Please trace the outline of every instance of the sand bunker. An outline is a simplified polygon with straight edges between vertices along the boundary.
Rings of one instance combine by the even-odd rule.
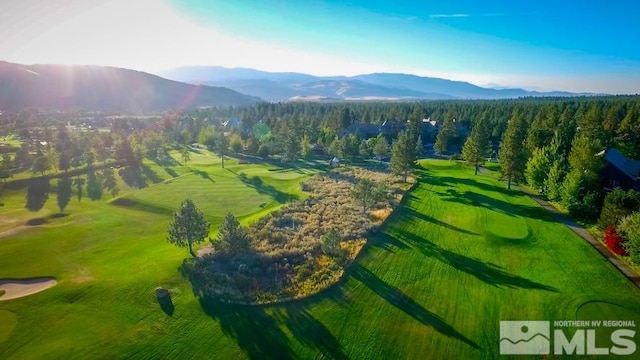
[[[53,278],[38,278],[34,279],[14,280],[0,280],[0,290],[5,290],[4,294],[0,296],[0,301],[9,300],[23,297],[43,291],[56,285],[57,281]]]

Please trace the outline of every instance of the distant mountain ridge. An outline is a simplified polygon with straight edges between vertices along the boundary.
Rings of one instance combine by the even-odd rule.
[[[344,76],[315,76],[301,73],[287,72],[282,73],[261,71],[247,68],[228,68],[217,66],[195,66],[191,67],[181,67],[160,73],[161,76],[179,81],[227,87],[242,93],[262,98],[271,101],[278,101],[302,98],[322,98],[340,100],[359,100],[378,99],[399,100],[426,99],[431,100],[444,99],[499,99],[525,97],[559,97],[593,95],[586,93],[574,93],[559,91],[546,92],[532,91],[516,88],[504,88],[500,89],[480,87],[467,82],[397,73],[381,73],[365,74],[348,77]]]
[[[23,65],[0,61],[0,110],[18,110],[28,108],[37,108],[55,110],[71,110],[76,109],[90,111],[100,110],[133,112],[156,111],[213,106],[249,105],[263,100],[245,95],[226,88],[188,84],[166,79],[147,73],[121,68],[87,65]]]

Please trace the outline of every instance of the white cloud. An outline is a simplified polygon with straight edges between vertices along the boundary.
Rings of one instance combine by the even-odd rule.
[[[461,18],[470,17],[471,15],[472,14],[461,13],[457,13],[455,14],[432,14],[428,17],[433,18]]]

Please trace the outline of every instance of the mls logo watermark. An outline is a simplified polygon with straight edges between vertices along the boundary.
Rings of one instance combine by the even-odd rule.
[[[547,354],[562,355],[630,355],[636,352],[635,333],[635,321],[603,321],[599,320],[589,321],[553,321],[553,333],[550,321],[500,321],[500,355],[543,355]],[[609,339],[596,340],[597,328],[609,328],[607,332]],[[562,328],[575,328],[574,332]]]
[[[500,321],[500,354],[510,355],[527,354],[548,354],[550,349],[550,325],[548,321]]]

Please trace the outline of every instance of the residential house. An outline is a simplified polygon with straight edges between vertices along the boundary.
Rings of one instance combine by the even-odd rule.
[[[640,192],[640,161],[627,158],[615,148],[611,148],[598,155],[604,155],[605,165],[601,172],[601,176],[606,191],[607,190],[611,190],[617,187],[623,188],[624,190],[633,189]]]

